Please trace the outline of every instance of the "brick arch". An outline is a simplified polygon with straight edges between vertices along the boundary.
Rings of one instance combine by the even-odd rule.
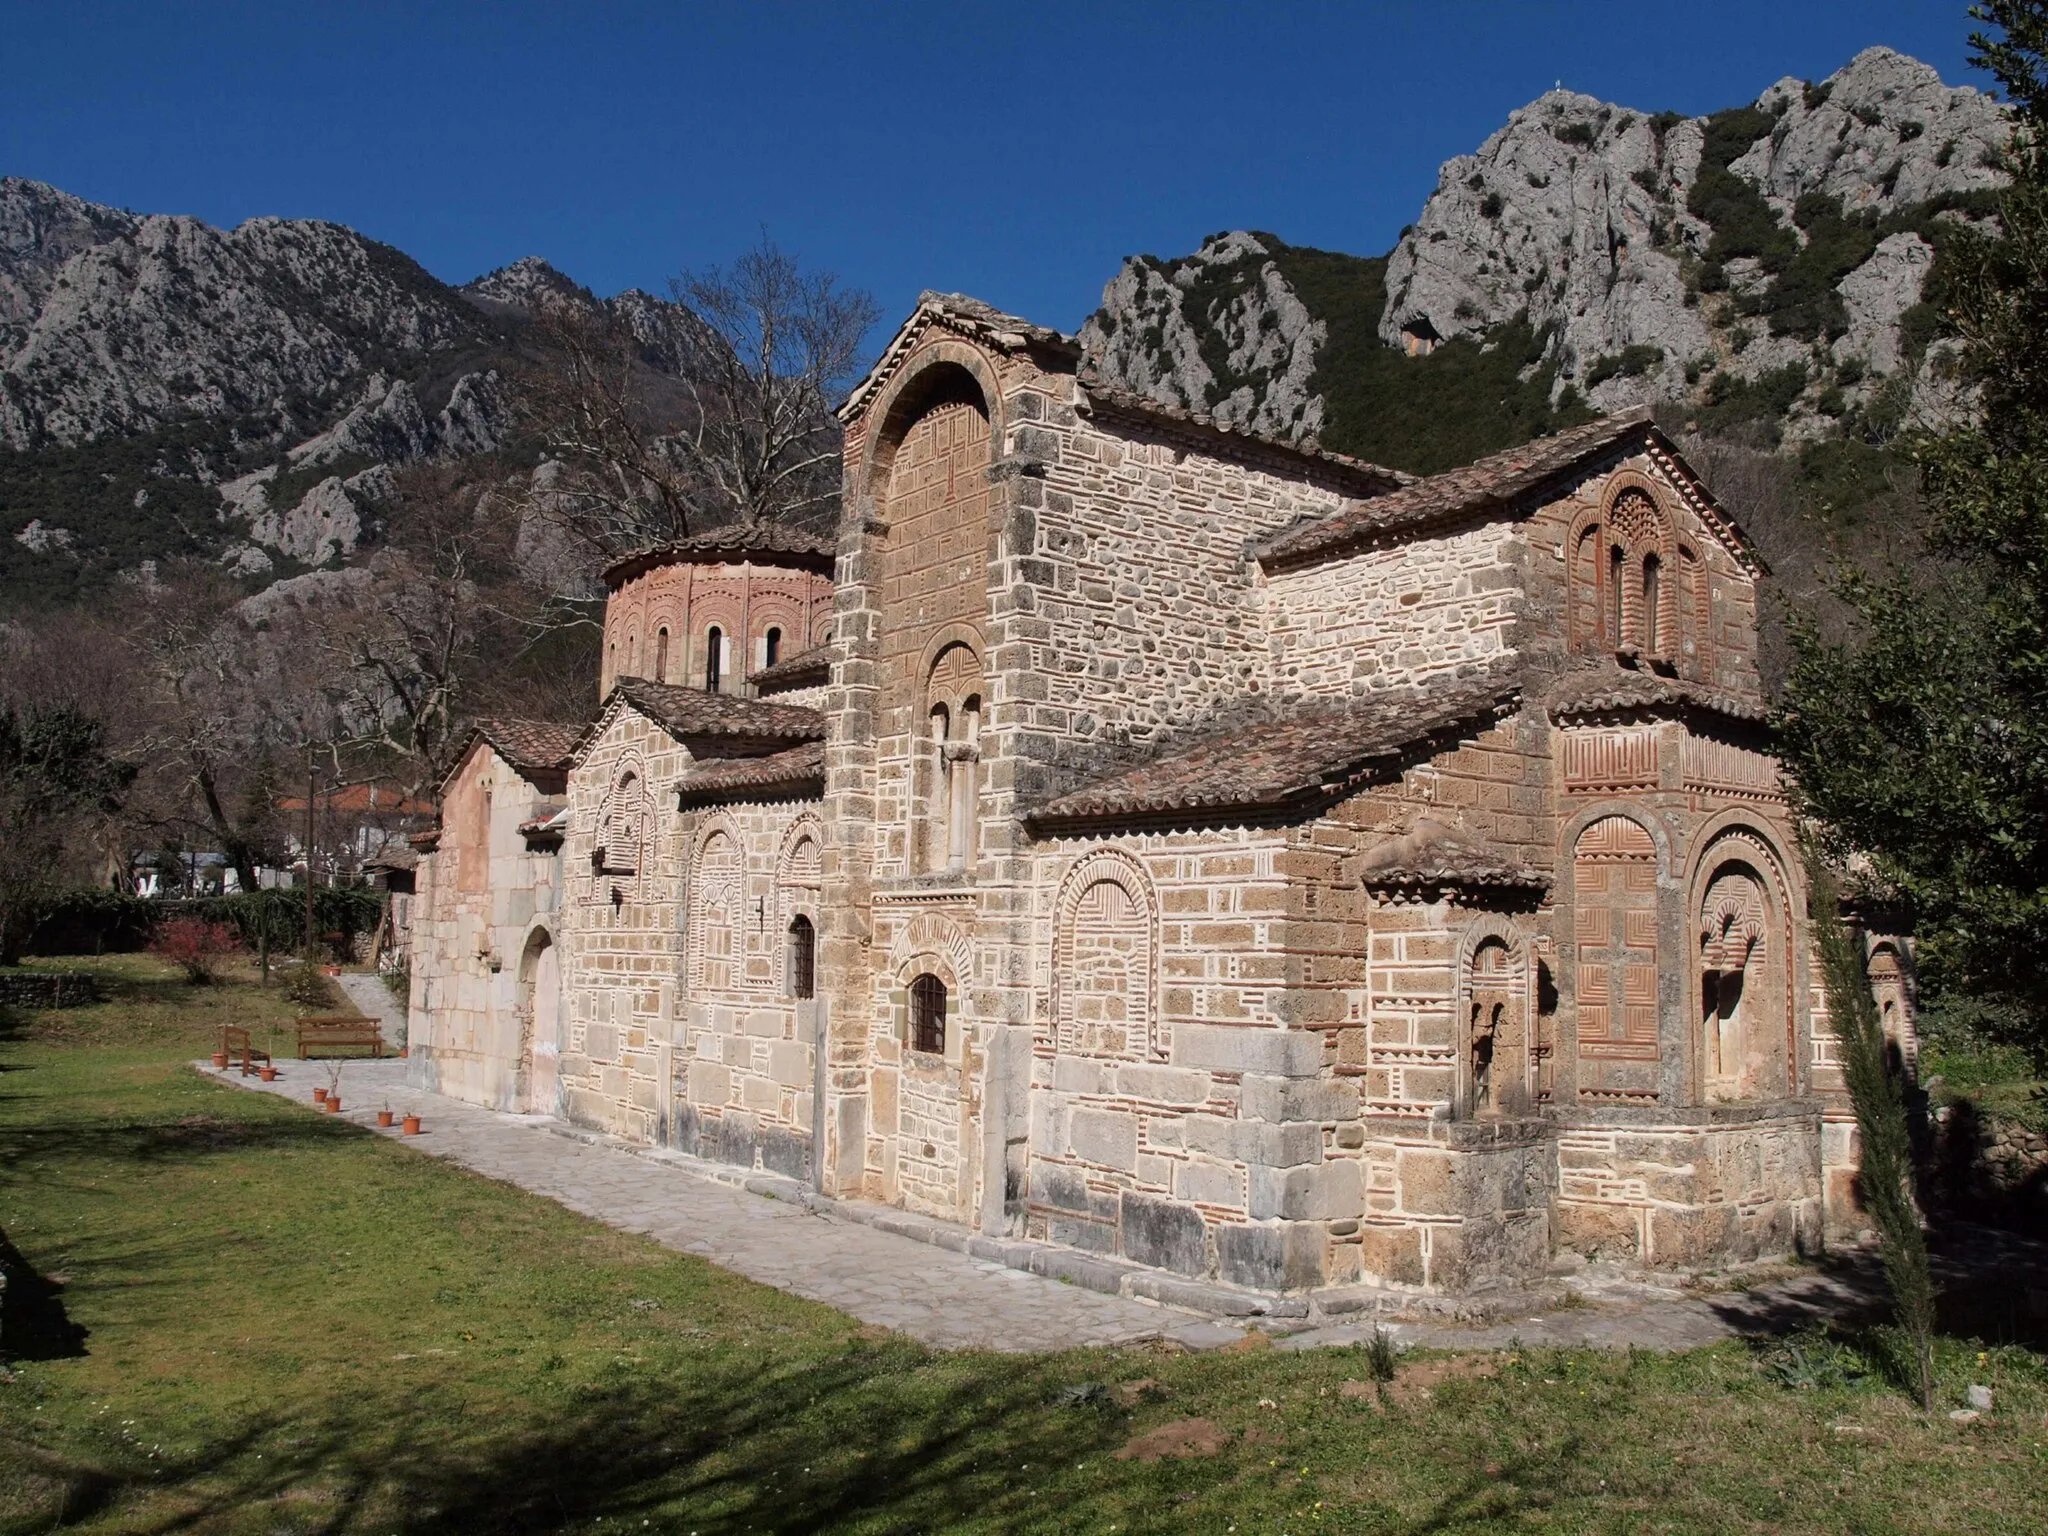
[[[699,830],[692,847],[681,913],[685,931],[686,981],[689,991],[739,990],[744,978],[745,891],[746,873],[745,843],[739,825],[728,813],[717,812]]]
[[[600,803],[592,838],[592,872],[594,883],[611,876],[642,876],[652,853],[651,795],[644,762],[637,751],[626,753],[615,766],[610,783]]]
[[[1693,1076],[1698,1100],[1774,1098],[1797,1094],[1801,1085],[1796,1000],[1801,971],[1790,868],[1774,836],[1738,811],[1715,819],[1697,838],[1687,884],[1686,1013],[1691,1023]],[[1739,1031],[1732,1029],[1724,982],[1716,979],[1740,974]],[[1721,1058],[1721,1050],[1732,1050],[1741,1060]],[[1711,1025],[1707,1015],[1709,1001],[1717,1004]]]
[[[967,987],[972,977],[972,947],[966,935],[952,918],[926,911],[913,917],[891,945],[887,975],[891,978],[890,1027],[898,1041],[909,1042],[908,991],[919,976],[933,975],[945,984],[947,995],[946,1059],[958,1063],[965,1035]]]
[[[1460,1039],[1457,1109],[1460,1113],[1530,1114],[1534,1109],[1537,1076],[1535,970],[1529,941],[1509,921],[1487,914],[1469,922],[1459,941],[1457,973],[1458,1024]],[[1494,1038],[1486,1091],[1481,1091],[1477,1045],[1482,1027],[1490,1030]],[[1497,967],[1488,962],[1497,954],[1502,963]],[[1494,1010],[1503,1010],[1497,1022]]]
[[[993,439],[1001,440],[1001,387],[992,361],[980,349],[961,339],[948,337],[928,342],[916,350],[865,413],[872,426],[865,462],[862,489],[870,498],[884,494],[897,451],[911,425],[938,399],[973,399],[990,426]]]
[[[1679,519],[1667,490],[1653,478],[1632,468],[1613,471],[1602,489],[1597,508],[1584,511],[1572,524],[1565,547],[1570,643],[1579,650],[1644,654],[1655,660],[1671,660],[1684,652],[1684,630],[1690,626],[1692,603],[1682,588],[1693,575],[1679,558]]]
[[[1080,857],[1064,876],[1055,899],[1049,986],[1055,1046],[1061,1053],[1122,1056],[1134,1060],[1163,1060],[1165,1049],[1158,1019],[1160,934],[1158,898],[1150,873],[1137,857],[1119,848],[1100,848]],[[1083,972],[1103,974],[1111,967],[1122,974],[1124,984],[1113,992],[1083,985]],[[1095,1018],[1082,1017],[1090,1004],[1102,1004]]]
[[[1575,819],[1564,845],[1569,869],[1574,1012],[1581,1098],[1602,1102],[1654,1102],[1660,1095],[1662,1051],[1661,1011],[1660,892],[1666,849],[1640,814],[1611,806]]]

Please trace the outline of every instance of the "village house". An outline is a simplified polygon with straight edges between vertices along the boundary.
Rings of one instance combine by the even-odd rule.
[[[416,875],[411,1042],[420,1080],[455,1095],[808,1180],[828,1196],[902,1207],[991,1238],[1060,1244],[1187,1284],[1273,1294],[1361,1284],[1460,1292],[1526,1281],[1569,1255],[1688,1267],[1780,1254],[1855,1229],[1853,1126],[1827,1028],[1800,868],[1756,666],[1758,556],[1645,412],[1610,417],[1424,480],[1162,407],[1091,378],[1073,339],[959,297],[927,295],[846,404],[843,521],[831,541],[768,525],[722,529],[611,567],[599,714],[584,728],[485,725],[451,778]],[[1870,933],[1871,977],[1902,1051],[1912,1051],[1911,954],[1899,937]]]

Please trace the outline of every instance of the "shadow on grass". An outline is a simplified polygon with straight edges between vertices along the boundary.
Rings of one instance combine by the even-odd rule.
[[[198,1114],[173,1120],[51,1122],[0,1129],[0,1168],[27,1169],[33,1159],[39,1178],[47,1165],[97,1161],[162,1163],[194,1160],[223,1153],[268,1150],[326,1142],[355,1128],[299,1114],[245,1120]]]
[[[84,1356],[88,1330],[70,1319],[61,1296],[63,1281],[39,1274],[15,1246],[4,1230],[0,1230],[0,1361],[46,1361]]]
[[[753,1530],[820,1533],[867,1521],[887,1530],[941,1530],[972,1522],[1000,1530],[1063,1517],[1058,1502],[1032,1499],[1019,1468],[1069,1465],[1125,1433],[1120,1412],[1049,1406],[1050,1384],[1034,1364],[1000,1360],[934,1383],[921,1348],[892,1344],[763,1371],[727,1367],[708,1377],[621,1386],[575,1395],[541,1423],[493,1426],[482,1436],[454,1410],[423,1400],[410,1418],[380,1403],[361,1418],[313,1424],[275,1420],[247,1426],[185,1458],[129,1468],[38,1459],[36,1472],[60,1486],[64,1522],[80,1522],[145,1492],[161,1500],[127,1510],[133,1531],[205,1528],[268,1504],[288,1506],[315,1531],[335,1531],[361,1518],[404,1536],[543,1532],[605,1520],[702,1533]]]

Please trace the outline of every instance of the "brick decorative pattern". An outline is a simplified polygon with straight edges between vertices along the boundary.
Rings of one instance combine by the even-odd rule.
[[[1449,1291],[1538,1276],[1561,1249],[1674,1265],[1765,1255],[1853,1224],[1854,1145],[1806,926],[1783,787],[1758,732],[1755,565],[1738,534],[1644,417],[1613,419],[1414,485],[1329,455],[1301,454],[1091,389],[1065,339],[957,298],[929,298],[845,411],[846,482],[835,576],[709,548],[632,568],[607,612],[607,679],[646,667],[650,634],[698,637],[712,622],[751,644],[776,615],[788,655],[830,639],[830,668],[773,699],[814,705],[820,735],[693,737],[662,690],[621,690],[577,749],[559,865],[566,1113],[586,1125],[816,1179],[823,1190],[1266,1291],[1359,1281]],[[466,920],[540,869],[468,861],[486,820],[456,783],[423,890],[447,908],[416,937],[416,1003],[452,1021],[499,1005],[463,992]],[[1911,946],[1873,934],[1873,984],[1911,1053]],[[645,795],[648,831],[630,867],[594,856],[628,773]],[[924,977],[946,988],[943,1049],[912,1038],[908,993]],[[787,934],[800,914],[817,933],[817,997],[796,998]],[[1715,1076],[1707,1003],[1728,1009],[1742,1072]],[[1596,550],[1622,541],[1624,587],[1572,555],[1589,529]],[[1714,938],[1738,876],[1755,886]],[[700,681],[702,657],[682,647],[674,675]]]

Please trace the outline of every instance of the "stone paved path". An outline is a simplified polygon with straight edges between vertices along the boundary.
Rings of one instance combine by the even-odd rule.
[[[1167,1340],[1198,1350],[1243,1338],[1250,1326],[1063,1282],[872,1225],[879,1219],[907,1230],[934,1224],[858,1207],[849,1215],[770,1196],[789,1181],[751,1176],[659,1149],[628,1147],[542,1117],[500,1114],[406,1086],[403,1060],[350,1061],[343,1071],[344,1118],[370,1126],[379,1107],[423,1113],[427,1132],[406,1145],[517,1186],[619,1229],[647,1235],[664,1245],[939,1347],[1025,1352]],[[1771,1334],[1868,1309],[1880,1290],[1873,1265],[1827,1272],[1802,1272],[1748,1289],[1705,1295],[1665,1283],[1593,1270],[1570,1279],[1565,1306],[1507,1310],[1483,1326],[1444,1319],[1387,1319],[1382,1325],[1402,1345],[1488,1350],[1511,1344],[1684,1350],[1736,1336]],[[1367,1340],[1376,1324],[1370,1315],[1334,1324],[1264,1322],[1282,1349],[1350,1346]],[[220,1080],[307,1103],[328,1078],[322,1064],[284,1061],[274,1085],[228,1073]]]
[[[403,1040],[406,1018],[404,1005],[394,996],[380,975],[356,972],[344,972],[338,979],[339,985],[350,1003],[362,1014],[377,1021],[388,1044],[395,1048]]]
[[[370,1126],[379,1107],[422,1113],[425,1133],[406,1145],[557,1201],[566,1207],[772,1286],[839,1308],[868,1324],[893,1328],[937,1347],[1036,1352],[1169,1338],[1198,1349],[1239,1338],[1244,1330],[1138,1300],[1104,1295],[748,1192],[644,1155],[559,1134],[545,1118],[499,1114],[405,1086],[403,1061],[355,1060],[342,1069],[343,1118]],[[226,1073],[220,1080],[311,1104],[313,1088],[327,1086],[328,1074],[322,1064],[283,1060],[275,1084]]]

